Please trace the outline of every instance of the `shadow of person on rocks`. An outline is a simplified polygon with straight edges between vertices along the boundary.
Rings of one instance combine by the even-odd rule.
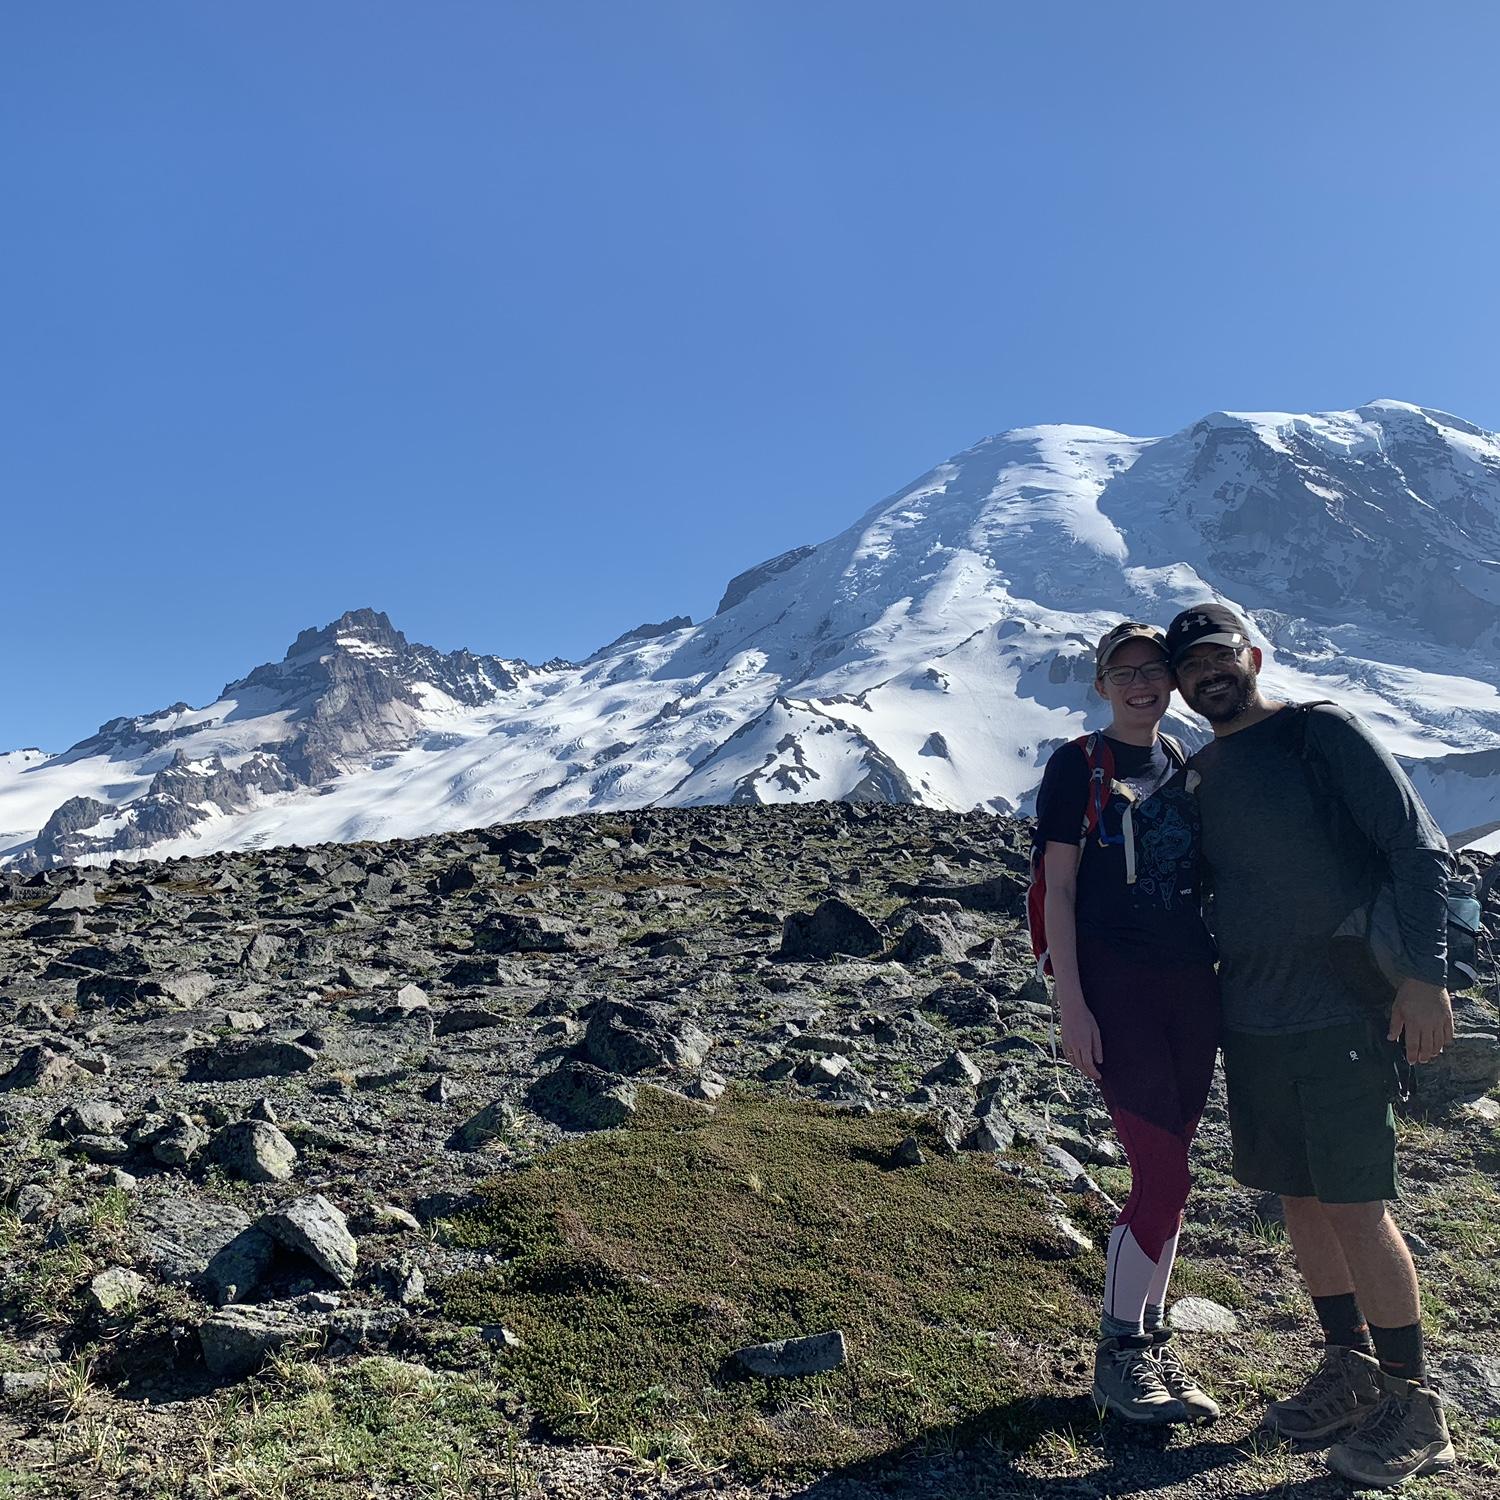
[[[1213,1428],[1149,1427],[1111,1421],[1101,1424],[1090,1397],[1021,1398],[989,1411],[968,1423],[933,1431],[905,1447],[838,1470],[784,1494],[784,1500],[898,1500],[918,1496],[958,1500],[1106,1500],[1189,1487],[1224,1495],[1292,1497],[1297,1500],[1344,1500],[1348,1489],[1331,1473],[1292,1478],[1283,1468],[1266,1475],[1219,1473],[1254,1463],[1260,1455],[1244,1438],[1237,1442],[1213,1436]],[[1022,1460],[1050,1432],[1097,1463],[1088,1473],[1045,1477],[1033,1472]]]

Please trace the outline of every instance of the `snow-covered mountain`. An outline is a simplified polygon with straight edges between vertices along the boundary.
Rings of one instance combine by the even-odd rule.
[[[382,614],[362,609],[299,636],[282,662],[257,668],[201,710],[180,703],[146,718],[116,719],[60,756],[22,750],[0,758],[0,863],[22,868],[266,845],[373,839],[603,808],[833,798],[912,800],[949,808],[1027,809],[1050,748],[1097,718],[1090,643],[1123,615],[1164,622],[1184,604],[1222,598],[1250,613],[1268,654],[1267,684],[1280,697],[1337,699],[1363,716],[1406,763],[1450,836],[1500,845],[1500,439],[1454,416],[1385,400],[1352,411],[1310,415],[1217,413],[1164,440],[1075,426],[1030,427],[988,438],[932,470],[826,542],[785,552],[732,579],[712,619],[637,626],[581,663],[528,663],[410,645]]]

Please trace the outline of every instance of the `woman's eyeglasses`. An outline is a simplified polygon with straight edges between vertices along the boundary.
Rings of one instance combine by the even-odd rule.
[[[1171,670],[1165,662],[1153,662],[1139,667],[1121,666],[1108,668],[1101,674],[1104,680],[1112,686],[1123,687],[1130,685],[1138,678],[1147,683],[1161,683],[1171,676]]]

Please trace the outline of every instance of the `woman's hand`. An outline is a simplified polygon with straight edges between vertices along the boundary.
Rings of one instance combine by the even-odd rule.
[[[1100,1078],[1100,1067],[1103,1061],[1102,1044],[1096,1020],[1084,1000],[1081,990],[1074,986],[1070,990],[1059,985],[1058,994],[1063,1052],[1068,1063],[1086,1076],[1097,1082]]]

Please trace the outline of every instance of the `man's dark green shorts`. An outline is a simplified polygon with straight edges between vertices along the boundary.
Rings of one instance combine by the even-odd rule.
[[[1389,1047],[1370,1024],[1362,1022],[1297,1033],[1265,1035],[1228,1031],[1222,1044],[1233,1147],[1233,1177],[1244,1186],[1288,1196],[1315,1198],[1326,1203],[1361,1203],[1395,1199],[1397,1191],[1393,1102],[1395,1076]]]

